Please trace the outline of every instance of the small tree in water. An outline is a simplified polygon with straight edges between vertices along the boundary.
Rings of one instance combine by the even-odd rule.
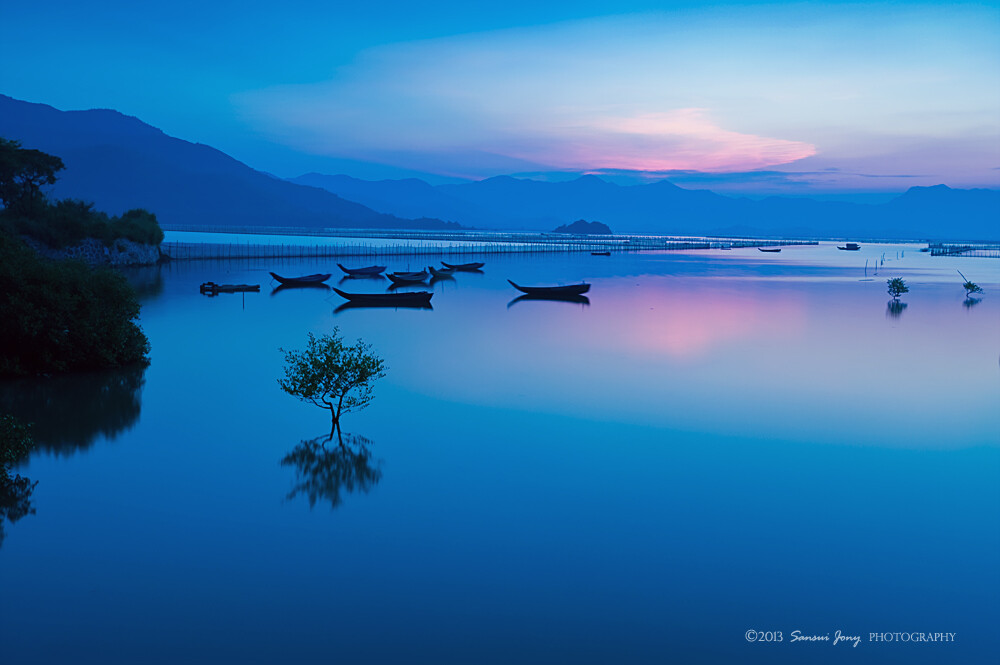
[[[302,351],[288,351],[281,349],[285,356],[284,378],[278,380],[280,387],[287,393],[301,400],[329,410],[331,414],[331,437],[340,430],[340,418],[345,413],[362,409],[373,400],[373,381],[384,376],[384,361],[371,352],[371,346],[359,339],[353,347],[345,345],[338,328],[334,328],[333,334],[317,337],[310,333],[306,349]]]
[[[900,278],[893,278],[888,280],[887,281],[887,287],[889,295],[893,297],[894,300],[898,300],[899,296],[910,291],[906,285],[904,280]]]
[[[966,291],[966,297],[971,299],[974,294],[983,292],[983,289],[978,285],[967,278],[959,270],[958,272],[965,281],[963,287]]]

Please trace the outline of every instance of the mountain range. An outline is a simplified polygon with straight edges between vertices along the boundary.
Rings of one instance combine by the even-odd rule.
[[[0,95],[0,137],[19,141],[23,147],[37,149],[61,157],[65,166],[51,192],[54,198],[74,198],[94,202],[97,208],[115,215],[132,208],[145,208],[154,212],[163,224],[206,226],[264,226],[445,229],[457,226],[435,219],[403,219],[342,198],[326,190],[292,183],[256,170],[211,147],[174,138],[136,118],[111,110],[61,111],[47,105],[26,102]]]
[[[984,189],[959,190],[942,185],[912,188],[886,203],[872,204],[813,200],[807,198],[773,197],[757,200],[724,196],[705,190],[687,190],[663,180],[648,184],[618,185],[589,174],[566,182],[546,182],[501,176],[475,182],[432,186],[416,179],[365,181],[343,175],[331,176],[312,173],[292,179],[298,183],[320,187],[379,210],[399,215],[423,215],[453,220],[477,227],[516,228],[547,231],[581,218],[600,221],[619,233],[640,233],[809,237],[849,237],[861,239],[905,239],[1000,240],[1000,192]]]
[[[61,156],[66,166],[52,192],[56,198],[81,198],[114,215],[135,206],[152,210],[163,224],[198,226],[268,226],[453,229],[462,226],[548,231],[580,219],[600,221],[619,233],[768,236],[927,240],[1000,240],[1000,191],[982,189],[958,190],[942,185],[912,188],[886,203],[868,204],[781,197],[753,200],[682,188],[666,180],[645,184],[618,185],[591,174],[560,183],[502,176],[466,183],[432,185],[418,179],[367,181],[344,175],[306,174],[287,181],[256,170],[211,147],[174,138],[136,118],[110,110],[65,111],[0,95],[0,137],[18,140],[25,146]]]

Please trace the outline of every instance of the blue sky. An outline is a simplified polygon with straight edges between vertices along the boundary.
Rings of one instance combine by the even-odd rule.
[[[0,92],[64,109],[113,108],[138,117],[176,136],[213,145],[254,166],[287,177],[311,170],[348,173],[369,178],[428,172],[443,177],[478,178],[504,173],[637,173],[647,178],[675,175],[684,186],[705,186],[722,191],[808,193],[900,191],[913,184],[1000,187],[1000,10],[997,3],[529,3],[360,3],[356,6],[294,0],[272,4],[181,2],[153,8],[128,2],[9,4],[2,11],[6,39],[0,41],[0,58],[25,66],[3,69]]]

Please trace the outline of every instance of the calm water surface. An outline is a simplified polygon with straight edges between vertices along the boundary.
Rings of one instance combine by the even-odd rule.
[[[752,250],[671,253],[486,257],[485,271],[435,283],[432,310],[341,309],[342,299],[322,289],[272,290],[266,270],[293,275],[335,269],[333,262],[180,262],[131,275],[143,297],[142,324],[152,343],[152,363],[147,369],[0,385],[0,405],[35,421],[39,449],[18,471],[36,482],[32,515],[3,524],[0,647],[4,662],[75,663],[279,662],[408,663],[882,663],[986,662],[997,654],[1000,578],[1000,260],[932,258],[911,246],[870,246],[849,254],[827,244],[766,254]],[[330,428],[326,413],[283,394],[277,386],[283,348],[302,348],[307,334],[334,329],[372,343],[390,367],[370,408],[343,421],[353,443],[347,450],[316,440]],[[528,284],[592,282],[589,304],[519,300],[505,278]],[[869,632],[956,632],[954,644],[870,643]],[[205,281],[262,283],[262,293],[204,297],[197,286]],[[805,635],[861,635],[860,645],[790,641],[793,630]],[[885,279],[906,278],[905,307],[888,307]],[[966,302],[956,267],[987,290],[979,303]],[[348,279],[340,289],[384,292],[388,281]],[[782,631],[782,644],[748,643],[746,631]],[[389,269],[417,268],[422,258],[400,258]]]

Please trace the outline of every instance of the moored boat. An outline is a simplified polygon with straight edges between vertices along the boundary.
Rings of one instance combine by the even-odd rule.
[[[320,284],[328,280],[332,274],[315,274],[297,277],[284,277],[272,272],[268,272],[272,277],[282,285],[290,286],[297,285],[311,285]]]
[[[848,242],[845,246],[838,246],[838,250],[851,251],[856,251],[860,250],[860,245],[852,242]]]
[[[375,265],[361,268],[348,268],[338,263],[338,267],[344,272],[349,275],[356,276],[371,276],[378,275],[385,271],[387,266],[379,266]]]
[[[538,296],[579,296],[588,292],[590,288],[590,284],[584,283],[572,285],[539,287],[537,286],[522,286],[508,279],[507,281],[516,289],[526,294]]]
[[[200,285],[200,292],[204,294],[213,295],[221,293],[250,292],[260,292],[260,285],[236,284],[219,284],[212,282],[207,282]]]
[[[477,262],[462,264],[451,264],[441,261],[442,264],[447,268],[459,271],[477,271],[484,267],[485,263]]]
[[[590,253],[592,254],[590,255],[597,256],[609,256],[611,255],[610,251],[595,251]]]
[[[352,303],[361,304],[390,306],[394,305],[405,306],[418,306],[429,305],[433,293],[425,291],[415,292],[366,294],[344,292],[334,287],[333,290],[339,295]]]
[[[423,282],[429,277],[429,273],[423,270],[418,272],[398,272],[386,274],[387,276],[394,284],[409,284]]]
[[[438,269],[432,266],[429,266],[428,269],[431,274],[435,278],[448,278],[453,276],[455,269],[446,268],[442,269]]]
[[[757,247],[758,251],[763,252],[774,253],[781,252],[781,248],[769,248]]]

